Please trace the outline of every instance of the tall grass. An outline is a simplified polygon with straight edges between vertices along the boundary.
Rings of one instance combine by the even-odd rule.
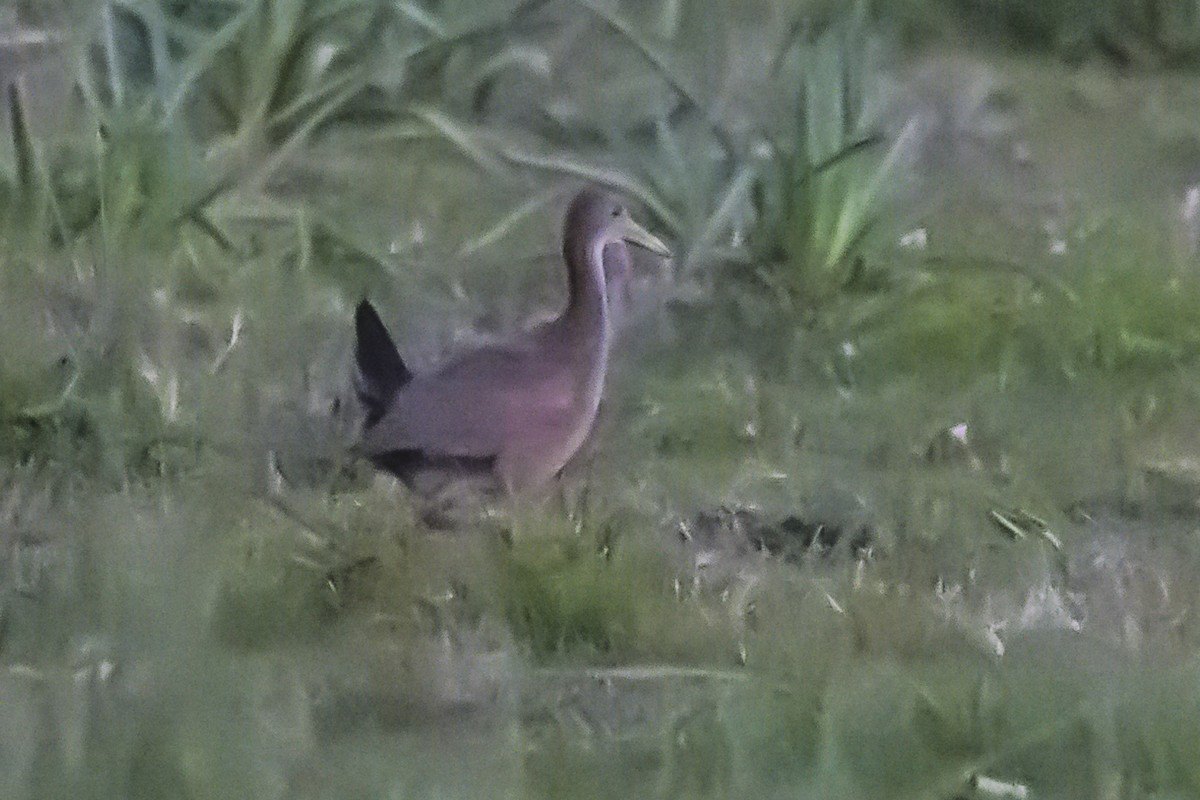
[[[767,264],[763,275],[804,308],[818,307],[862,278],[864,268],[862,245],[903,177],[904,160],[911,135],[909,128],[893,141],[885,141],[873,116],[879,112],[878,89],[870,84],[879,77],[879,43],[870,37],[861,5],[855,16],[838,22],[809,42],[799,41],[800,78],[795,118],[781,139],[766,144],[761,173],[754,187],[755,225],[748,236],[759,262]]]

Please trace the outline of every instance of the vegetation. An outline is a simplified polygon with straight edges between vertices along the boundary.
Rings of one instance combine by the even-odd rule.
[[[402,0],[13,3],[2,10],[6,73],[0,207],[0,797],[1189,797],[1200,791],[1195,609],[1199,312],[1197,190],[1178,176],[1196,173],[1195,8],[1186,3],[877,3],[536,0],[419,3]],[[584,180],[622,191],[678,248],[671,276],[639,280],[595,440],[549,497],[497,502],[440,529],[418,500],[350,456],[359,419],[349,381],[350,311],[363,294],[377,301],[418,367],[465,338],[508,328],[558,302],[551,280],[562,199]]]

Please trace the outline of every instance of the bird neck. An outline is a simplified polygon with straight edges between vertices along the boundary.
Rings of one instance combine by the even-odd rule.
[[[606,350],[609,337],[609,314],[603,260],[604,240],[599,238],[589,241],[580,237],[572,237],[564,244],[564,257],[567,264],[569,290],[567,307],[561,320],[569,336],[577,342],[586,346],[597,346],[602,350]]]

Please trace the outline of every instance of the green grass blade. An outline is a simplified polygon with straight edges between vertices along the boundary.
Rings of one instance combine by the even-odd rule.
[[[549,190],[535,195],[521,203],[491,227],[478,236],[474,237],[463,244],[458,251],[459,258],[467,258],[494,245],[505,238],[520,223],[550,204],[560,195],[557,190]]]
[[[569,154],[548,154],[536,153],[515,145],[501,145],[500,152],[502,157],[514,164],[581,179],[605,186],[635,198],[659,217],[672,232],[679,232],[682,228],[680,219],[656,193],[643,182],[621,171],[585,162]]]
[[[9,83],[7,94],[7,100],[10,116],[11,134],[16,164],[16,185],[23,202],[29,202],[35,194],[35,153],[33,140],[28,125],[20,90],[16,83]]]
[[[249,20],[248,12],[244,11],[231,19],[214,32],[200,38],[198,46],[189,50],[185,59],[177,68],[175,86],[165,99],[163,114],[165,125],[172,124],[180,110],[197,85],[203,75],[213,68],[215,62],[235,41],[243,31]]]
[[[713,134],[722,146],[726,154],[732,156],[736,151],[733,142],[726,131],[713,114],[707,103],[703,102],[697,92],[657,49],[653,47],[624,20],[607,9],[590,0],[575,0],[580,6],[584,7],[630,44],[639,53],[683,100],[706,119]]]
[[[429,106],[419,105],[409,109],[410,113],[428,125],[431,130],[448,142],[452,144],[483,170],[494,175],[503,174],[504,168],[483,142],[483,130],[454,119],[440,110]]]

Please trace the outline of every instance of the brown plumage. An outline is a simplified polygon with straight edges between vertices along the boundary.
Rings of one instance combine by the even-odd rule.
[[[604,249],[634,244],[667,256],[665,245],[631,220],[623,206],[610,195],[587,189],[574,198],[566,214],[563,251],[568,277],[568,304],[560,316],[500,344],[478,348],[459,355],[427,374],[415,375],[408,370],[373,307],[364,299],[356,310],[356,356],[359,372],[359,394],[367,414],[361,449],[378,467],[393,472],[410,484],[425,470],[441,468],[470,472],[490,472],[511,493],[538,486],[552,479],[579,449],[592,427],[601,397],[612,336],[604,267]],[[627,269],[627,254],[610,252],[610,259]]]

